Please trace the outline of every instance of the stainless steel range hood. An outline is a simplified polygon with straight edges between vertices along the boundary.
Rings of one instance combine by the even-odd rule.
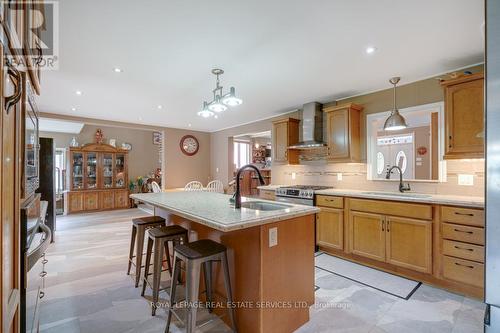
[[[294,145],[287,147],[294,149],[308,149],[322,147],[327,146],[323,141],[323,119],[322,104],[316,102],[312,102],[304,105],[303,107],[301,125],[302,123],[302,141]]]

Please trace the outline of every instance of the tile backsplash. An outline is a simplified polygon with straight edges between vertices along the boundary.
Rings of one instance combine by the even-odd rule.
[[[272,167],[272,184],[295,185],[295,184],[318,185],[328,185],[337,188],[367,190],[398,191],[398,180],[395,179],[390,181],[382,180],[367,180],[367,166],[363,163],[327,163],[323,161],[311,161],[298,165],[280,165],[275,163]],[[447,178],[445,182],[434,182],[410,181],[412,191],[421,193],[478,196],[484,196],[484,160],[479,159],[475,160],[450,160],[446,161]],[[458,180],[460,175],[471,175],[473,180],[473,185],[459,185]]]

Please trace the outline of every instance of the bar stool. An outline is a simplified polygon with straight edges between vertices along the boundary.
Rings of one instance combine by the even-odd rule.
[[[143,249],[145,236],[145,233],[147,229],[155,228],[166,224],[165,219],[159,216],[148,216],[146,217],[134,218],[132,221],[132,230],[130,248],[128,262],[128,266],[127,275],[131,275],[130,274],[131,265],[134,264],[136,272],[135,281],[135,287],[137,288],[140,280],[140,276],[142,264]],[[136,248],[135,255],[134,254],[134,244]],[[135,261],[134,263],[134,258],[135,256]]]
[[[175,246],[174,251],[174,270],[171,282],[170,299],[165,332],[168,333],[170,328],[171,318],[173,311],[172,309],[175,304],[175,293],[177,284],[181,269],[180,265],[183,260],[186,266],[186,291],[187,313],[186,333],[193,333],[196,327],[196,316],[198,307],[193,305],[198,303],[201,264],[204,266],[204,277],[206,289],[206,295],[208,304],[212,303],[212,261],[220,261],[223,274],[224,274],[224,281],[227,297],[227,302],[232,303],[232,295],[227,257],[227,249],[224,245],[208,239],[203,239],[194,242]],[[234,314],[234,308],[229,309],[229,317],[233,331],[237,333]],[[209,313],[213,310],[209,307]]]
[[[162,226],[158,228],[149,229],[148,234],[148,239],[146,255],[146,260],[143,278],[143,283],[141,296],[144,296],[147,284],[151,287],[153,296],[152,311],[152,315],[155,316],[156,309],[156,305],[159,299],[160,282],[162,270],[163,256],[166,255],[167,268],[172,277],[172,269],[170,259],[169,246],[169,242],[173,242],[173,247],[181,243],[188,243],[188,230],[178,225],[170,225],[168,226]],[[153,244],[154,246],[153,281],[152,286],[148,280],[150,263],[153,250]]]

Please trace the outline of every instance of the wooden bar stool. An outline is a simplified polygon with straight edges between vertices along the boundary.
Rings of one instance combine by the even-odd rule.
[[[192,306],[198,303],[199,295],[200,269],[203,264],[205,277],[204,278],[206,289],[207,304],[211,304],[213,300],[212,285],[212,262],[217,261],[221,263],[228,303],[232,303],[232,295],[229,272],[227,257],[227,249],[224,245],[208,239],[203,239],[194,242],[175,246],[174,251],[174,270],[171,282],[170,299],[167,317],[167,322],[165,332],[169,332],[173,307],[175,304],[175,293],[181,269],[180,265],[183,260],[186,266],[186,300],[187,306],[186,333],[193,333],[196,327],[196,316],[198,306]],[[228,311],[231,324],[233,331],[237,332],[235,321],[234,308],[231,307]],[[213,310],[209,307],[207,307],[210,313]]]
[[[149,229],[148,234],[148,239],[146,255],[146,259],[141,296],[144,296],[147,284],[151,287],[153,296],[152,311],[152,315],[155,316],[156,309],[156,305],[159,299],[160,284],[163,259],[164,253],[166,256],[167,268],[172,277],[172,269],[170,259],[169,246],[169,242],[172,242],[174,247],[182,242],[184,244],[188,243],[188,230],[178,225],[170,225],[157,228]],[[152,286],[148,280],[150,263],[153,250],[154,245],[153,281]]]
[[[165,219],[159,216],[149,216],[145,217],[135,218],[132,221],[132,230],[130,248],[129,254],[127,275],[131,274],[130,273],[132,263],[135,265],[135,287],[137,288],[139,284],[141,273],[143,250],[145,235],[147,229],[165,226],[166,222]],[[134,257],[134,245],[136,249]],[[135,262],[133,261],[135,256]]]

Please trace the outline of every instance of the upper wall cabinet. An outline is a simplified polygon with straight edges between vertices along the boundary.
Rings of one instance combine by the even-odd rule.
[[[361,160],[360,139],[360,114],[364,107],[349,102],[348,104],[326,107],[322,110],[326,113],[327,133],[326,141],[328,146],[328,151],[327,158],[332,161],[337,162],[357,162]]]
[[[484,77],[483,73],[479,73],[445,81],[441,83],[444,88],[445,112],[445,138],[446,140],[445,159],[484,158]]]
[[[280,120],[273,122],[273,127],[272,138],[273,144],[272,148],[273,154],[273,162],[287,162],[291,164],[295,164],[298,163],[298,155],[297,157],[297,161],[293,161],[290,159],[295,159],[295,154],[289,155],[288,146],[298,143],[299,139],[299,124],[300,120],[292,118],[288,118]]]

